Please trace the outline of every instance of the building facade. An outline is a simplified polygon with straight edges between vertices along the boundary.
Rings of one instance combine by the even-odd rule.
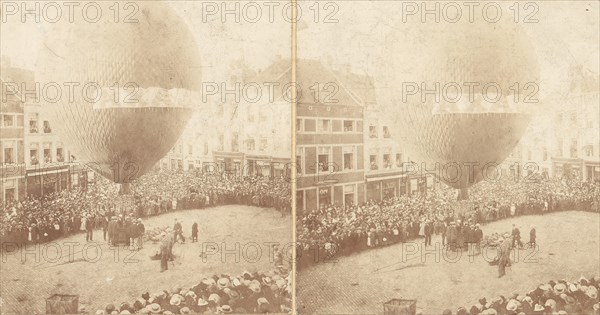
[[[290,81],[290,60],[279,59],[264,71],[255,72],[244,68],[234,71],[230,81],[226,83],[227,94],[223,92],[208,98],[207,102],[203,102],[189,123],[182,136],[170,152],[161,162],[161,168],[173,170],[189,170],[200,167],[204,173],[225,172],[241,176],[284,176],[290,171],[291,153],[291,102],[280,93],[280,89],[273,89],[273,95],[267,95],[269,85],[281,87]],[[263,97],[258,98],[244,93],[248,86],[262,88]]]
[[[12,67],[7,59],[3,59],[2,70],[2,100],[0,141],[2,169],[1,197],[3,202],[14,200],[21,200],[27,197],[38,197],[73,187],[87,184],[87,174],[92,171],[77,163],[75,158],[53,131],[51,123],[45,118],[41,109],[43,105],[33,72],[29,70]]]
[[[3,59],[1,70],[2,75],[1,80],[1,95],[0,111],[1,115],[0,126],[0,200],[3,205],[7,202],[23,199],[26,195],[25,161],[24,154],[25,149],[24,140],[24,109],[25,105],[17,89],[6,83],[31,81],[32,83],[34,78],[29,78],[32,74],[29,72],[25,72],[20,69],[12,68],[8,60]]]
[[[368,166],[364,159],[364,111],[366,104],[375,102],[367,97],[373,95],[365,93],[365,86],[370,84],[369,78],[345,71],[334,71],[317,61],[305,60],[298,60],[298,82],[303,92],[296,106],[296,150],[297,180],[296,205],[299,212],[308,211],[332,204],[344,206],[363,203],[365,199],[365,170]]]

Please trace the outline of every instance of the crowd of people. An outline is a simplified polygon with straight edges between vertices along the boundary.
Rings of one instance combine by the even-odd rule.
[[[147,292],[131,303],[123,302],[118,307],[114,304],[107,304],[104,310],[97,310],[95,314],[227,314],[231,313],[240,314],[291,313],[292,299],[291,272],[283,267],[267,272],[244,272],[238,276],[233,276],[225,274],[204,278],[191,288],[176,288],[169,290],[164,290],[151,294]]]
[[[108,224],[114,220],[121,222],[120,229],[127,225],[127,218],[131,219],[131,225],[140,218],[176,210],[197,209],[227,204],[241,204],[274,208],[281,212],[282,216],[291,212],[290,197],[290,184],[283,178],[259,177],[235,177],[222,174],[210,174],[199,171],[177,172],[163,170],[150,172],[131,183],[133,200],[131,205],[119,204],[119,186],[98,176],[84,187],[76,187],[45,195],[40,198],[33,198],[5,203],[0,210],[0,235],[4,242],[15,242],[20,244],[29,242],[38,243],[46,242],[75,233],[99,229],[104,229],[104,239],[108,240]]]
[[[569,315],[573,314],[582,315],[596,315],[600,314],[600,305],[598,295],[598,291],[600,288],[600,277],[596,276],[592,278],[582,277],[576,281],[570,282],[564,280],[552,281],[540,284],[537,288],[522,294],[516,293],[506,296],[502,295],[492,298],[488,301],[485,297],[480,300],[469,308],[459,307],[453,314],[460,315],[542,315],[548,314]],[[447,309],[443,311],[442,315],[453,315],[452,309]]]
[[[536,182],[514,181],[507,181],[499,183],[482,182],[470,188],[469,200],[457,201],[454,190],[443,188],[431,189],[425,194],[403,195],[378,201],[370,201],[361,205],[325,205],[318,209],[307,211],[297,218],[299,227],[297,237],[302,249],[299,266],[301,268],[315,263],[378,246],[407,241],[422,237],[430,244],[432,234],[441,235],[443,244],[449,243],[461,249],[466,243],[481,243],[482,237],[478,225],[487,222],[520,215],[537,214],[565,210],[600,211],[597,197],[600,193],[600,184],[587,182],[568,182],[564,180],[550,179]]]

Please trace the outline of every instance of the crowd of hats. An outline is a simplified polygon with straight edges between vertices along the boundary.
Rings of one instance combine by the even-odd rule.
[[[252,273],[247,271],[238,276],[223,274],[205,278],[190,288],[177,287],[170,290],[164,290],[153,293],[143,293],[133,302],[123,302],[119,304],[109,304],[102,310],[97,310],[95,314],[199,314],[208,313],[212,314],[279,313],[291,313],[291,271],[282,268],[267,272],[256,272]]]
[[[290,198],[290,184],[282,177],[249,177],[229,176],[225,174],[207,173],[197,169],[192,171],[175,173],[164,170],[147,174],[136,181],[132,187],[136,201],[136,211],[138,216],[154,215],[173,209],[181,210],[188,209],[195,209],[224,204],[243,204],[264,207],[272,207],[287,214],[291,211]]]
[[[120,214],[124,212],[136,217],[143,217],[171,210],[195,209],[225,204],[245,204],[266,207],[274,207],[283,213],[290,212],[290,184],[282,178],[256,177],[237,177],[196,172],[181,172],[155,171],[141,177],[131,184],[135,202],[135,209],[119,209],[119,205],[115,202],[119,193],[118,185],[98,176],[84,188],[76,187],[45,195],[40,198],[31,197],[23,200],[7,202],[0,209],[0,234],[4,241],[24,242],[31,241],[45,242],[84,230],[83,222],[88,218],[93,221],[94,228],[101,228],[105,223],[104,218]],[[30,236],[32,228],[41,236],[33,241]]]
[[[600,288],[600,277],[597,276],[588,278],[582,277],[576,281],[570,282],[563,280],[554,281],[554,280],[541,284],[536,288],[526,293],[521,294],[516,293],[506,296],[501,295],[490,299],[482,298],[468,309],[464,307],[457,308],[454,314],[459,315],[476,315],[480,314],[485,315],[559,315],[596,315],[600,314],[600,305],[598,295],[598,291]],[[446,309],[442,315],[452,315],[453,313],[451,309]]]
[[[412,239],[422,235],[423,227],[427,221],[433,222],[434,227],[460,221],[471,225],[500,219],[515,215],[536,214],[551,211],[570,210],[599,211],[597,197],[600,193],[600,182],[578,182],[554,179],[533,182],[505,180],[494,182],[481,182],[471,188],[468,203],[473,206],[465,211],[454,211],[461,203],[456,200],[455,191],[447,188],[428,189],[426,194],[403,195],[378,201],[372,201],[356,206],[327,205],[317,209],[304,211],[297,219],[298,232],[297,237],[306,254],[302,256],[298,267],[302,267],[317,261],[309,254],[319,251],[331,252],[325,254],[340,256],[364,250],[374,245],[383,245]],[[511,208],[515,209],[512,215]]]

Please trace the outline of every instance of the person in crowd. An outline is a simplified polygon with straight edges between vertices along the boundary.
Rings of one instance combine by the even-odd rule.
[[[174,242],[178,242],[178,238],[181,238],[182,243],[185,243],[185,237],[184,237],[181,223],[176,219],[175,218],[174,229],[173,227],[174,238]]]
[[[198,240],[198,226],[197,222],[194,222],[192,226],[192,242],[197,242]]]
[[[431,222],[432,221],[426,221],[425,224],[424,229],[425,241],[425,245],[427,246],[431,246],[432,237],[433,231],[433,226]]]
[[[512,247],[515,247],[515,243],[521,248],[523,247],[523,243],[521,241],[520,230],[515,226],[517,225],[513,224],[512,235],[512,241],[513,239]]]
[[[86,241],[93,241],[93,234],[94,224],[93,217],[90,215],[86,215],[84,221],[85,228],[86,232]]]
[[[166,233],[163,232],[161,235],[160,246],[160,253],[161,257],[160,262],[161,268],[160,272],[164,272],[164,271],[168,270],[168,262],[170,258],[171,243],[169,238],[168,238]]]
[[[137,248],[138,250],[143,249],[143,240],[145,231],[145,227],[141,218],[138,218],[137,223],[137,230],[136,232],[138,236],[137,239]]]
[[[528,241],[529,246],[536,246],[536,230],[534,226],[532,225],[531,224],[530,230],[530,234],[529,243]]]
[[[108,215],[104,215],[106,216],[101,216],[101,220],[100,225],[102,227],[103,233],[103,240],[106,241],[107,241],[108,227],[109,219]]]

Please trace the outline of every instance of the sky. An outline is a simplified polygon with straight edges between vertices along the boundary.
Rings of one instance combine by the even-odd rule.
[[[228,3],[225,7],[221,7],[221,1],[166,1],[188,25],[196,40],[200,53],[203,81],[222,82],[230,78],[230,65],[240,58],[251,69],[259,70],[268,67],[278,55],[283,57],[290,56],[291,44],[290,23],[283,18],[283,5],[274,6],[272,20],[269,19],[269,7],[262,5],[257,6],[252,5],[248,6],[249,1],[238,3],[239,7],[236,11],[235,3]],[[52,26],[45,17],[51,20],[54,15],[47,9],[47,15],[41,14],[40,23],[29,17],[25,23],[20,21],[20,8],[17,15],[3,14],[6,20],[2,22],[0,31],[1,55],[9,57],[13,66],[34,70],[38,52],[43,42],[45,30]],[[124,18],[131,12],[122,7],[120,17]],[[61,7],[64,13],[61,20],[68,18],[68,7]],[[225,16],[224,21],[221,14],[227,10],[237,12]],[[82,13],[75,8],[73,16],[77,17]],[[43,11],[45,1],[35,1],[40,3]],[[258,10],[262,13],[256,18]]]
[[[382,79],[383,75],[394,56],[403,56],[402,50],[411,50],[412,43],[408,42],[399,47],[397,52],[386,51],[386,37],[400,26],[406,29],[423,27],[420,17],[420,6],[416,15],[408,15],[411,4],[421,5],[422,1],[335,1],[336,8],[328,10],[329,14],[334,11],[338,22],[324,23],[324,16],[317,23],[312,18],[312,2],[308,1],[303,7],[303,12],[311,16],[299,22],[298,43],[298,57],[316,59],[333,64],[349,64],[353,71],[373,76],[376,85],[390,84],[390,78]],[[525,2],[519,2],[518,24],[526,33],[539,61],[541,96],[566,93],[568,89],[565,79],[569,66],[580,65],[598,76],[600,57],[599,45],[600,41],[599,1],[539,1],[534,3],[536,7],[525,7]],[[503,16],[509,18],[515,17],[516,7],[512,11],[508,6],[515,6],[515,1],[494,2],[501,3]],[[477,2],[480,6],[474,8],[473,19],[481,19],[483,15],[481,8],[486,2]],[[462,20],[467,18],[468,8],[459,0],[463,13]],[[433,15],[427,15],[425,21],[430,24],[435,22]],[[449,6],[446,17],[450,19],[454,16]],[[448,2],[440,1],[440,13]],[[432,9],[434,1],[427,1],[427,8]],[[401,60],[409,65],[411,60]],[[538,21],[533,23],[522,23],[526,21]],[[446,20],[440,17],[441,25]]]

